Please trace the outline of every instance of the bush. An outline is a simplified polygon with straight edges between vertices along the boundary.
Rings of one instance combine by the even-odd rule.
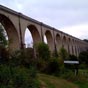
[[[59,58],[63,60],[64,60],[68,59],[69,55],[64,47],[61,47],[59,51]]]
[[[0,65],[0,87],[3,88],[39,88],[39,86],[38,81],[36,77],[36,74],[33,69],[34,68],[30,69],[29,69],[21,67],[13,67],[5,65]]]
[[[36,52],[39,59],[44,59],[42,60],[48,61],[50,58],[50,51],[48,45],[44,43],[39,43],[34,47],[36,48]]]
[[[76,81],[77,80],[77,76],[75,74],[72,70],[65,69],[64,73],[60,74],[60,78],[61,77],[67,80],[72,81]]]
[[[35,45],[36,52],[38,60],[37,58],[37,69],[41,72],[46,72],[46,69],[48,65],[48,63],[50,60],[50,53],[48,45],[44,43],[37,43],[39,44]]]
[[[0,64],[4,63],[8,63],[9,59],[9,52],[5,47],[1,46],[0,47]]]
[[[6,61],[6,57],[5,57],[3,62],[4,62],[6,63],[2,63],[1,61],[0,68],[0,88],[39,88],[39,83],[37,79],[37,73],[36,69],[34,65],[35,64],[34,61],[34,54],[33,49],[23,49],[25,50],[17,51],[13,53],[8,57],[8,61],[7,61]],[[4,55],[6,55],[5,52]],[[9,63],[7,64],[6,62],[7,62]],[[3,50],[2,52],[4,52]]]
[[[71,81],[75,83],[80,82],[78,83],[82,83],[85,84],[83,83],[88,82],[88,76],[86,75],[87,76],[84,75],[79,71],[78,75],[75,75],[75,72],[71,70],[67,69],[66,68],[63,74],[60,74],[60,77],[65,79],[69,81]],[[83,73],[83,70],[82,71]]]
[[[74,55],[69,55],[69,60],[76,61],[78,61],[78,58]]]
[[[52,58],[48,64],[48,66],[46,70],[46,73],[56,75],[58,75],[60,70],[59,66],[59,62],[58,58],[53,58],[53,60]]]
[[[34,66],[36,62],[34,61],[36,61],[34,55],[34,50],[32,48],[29,48],[19,51],[14,52],[11,56],[10,60],[10,64],[13,66],[20,66],[18,65],[23,66],[24,66],[28,68],[32,65]]]
[[[41,59],[37,61],[37,70],[41,72],[45,72],[44,73],[46,72],[47,65],[48,67],[48,62]]]
[[[79,59],[80,63],[85,63],[87,66],[88,62],[88,51],[84,51],[79,54]]]

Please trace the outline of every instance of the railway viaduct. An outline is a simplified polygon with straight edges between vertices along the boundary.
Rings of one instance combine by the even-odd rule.
[[[41,42],[44,42],[44,35],[45,35],[47,39],[48,45],[51,51],[55,50],[55,47],[58,51],[62,46],[71,54],[77,55],[82,51],[84,51],[88,49],[88,43],[85,42],[68,34],[65,33],[58,30],[43,23],[33,19],[22,14],[12,10],[8,8],[1,5],[0,6],[0,22],[4,27],[7,33],[9,42],[9,49],[12,51],[22,48],[26,47],[25,46],[24,38],[26,29],[27,27],[31,33],[33,40],[33,44]]]

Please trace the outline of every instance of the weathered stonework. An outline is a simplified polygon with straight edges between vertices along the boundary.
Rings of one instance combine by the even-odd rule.
[[[4,27],[7,33],[9,40],[9,46],[10,50],[14,51],[15,50],[25,47],[24,39],[26,27],[27,28],[29,29],[31,33],[33,38],[33,42],[34,44],[40,42],[44,42],[44,35],[46,35],[49,47],[52,52],[53,50],[54,52],[55,46],[58,51],[60,48],[60,47],[64,46],[65,49],[71,54],[73,54],[77,56],[81,51],[84,51],[88,49],[88,43],[85,42],[79,39],[65,33],[58,30],[43,23],[33,19],[22,14],[12,10],[6,7],[0,5],[0,21]]]

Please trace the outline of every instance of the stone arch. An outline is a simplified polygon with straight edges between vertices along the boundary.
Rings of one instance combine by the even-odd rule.
[[[77,57],[77,46],[75,46],[75,54]]]
[[[59,48],[60,49],[62,44],[61,39],[61,38],[60,34],[56,34],[56,47],[59,52]]]
[[[79,53],[79,45],[77,40],[75,41],[76,47],[76,54],[78,57]]]
[[[77,56],[77,51],[76,46],[77,46],[75,38],[73,41],[74,51],[74,55]]]
[[[74,49],[72,44],[72,55],[74,55]]]
[[[68,38],[68,53],[71,54],[71,38]]]
[[[77,56],[76,44],[76,41],[74,39],[74,55]]]
[[[75,41],[76,40],[72,39],[72,54],[75,55]]]
[[[6,32],[7,32],[8,40],[9,44],[8,42],[8,47],[10,52],[14,51],[20,48],[20,43],[19,39],[20,41],[18,34],[18,33],[15,27],[9,18],[2,14],[0,14],[0,22],[3,26],[4,27]]]
[[[45,34],[47,41],[49,47],[52,52],[53,50],[53,43],[54,45],[53,41],[53,37],[50,31],[48,29],[45,33]]]
[[[67,40],[66,36],[63,36],[63,46],[68,52],[67,44]]]
[[[66,36],[63,36],[63,44],[66,43]]]
[[[33,45],[38,43],[41,42],[41,38],[38,30],[36,26],[31,24],[27,26],[27,27],[31,34],[33,41]],[[26,30],[25,29],[25,31],[26,31]]]
[[[77,46],[78,45],[76,40],[74,40],[75,45],[74,43],[75,47],[75,55],[77,56],[78,55],[78,51]]]

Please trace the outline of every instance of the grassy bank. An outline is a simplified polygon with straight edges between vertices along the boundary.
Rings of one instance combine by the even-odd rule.
[[[76,82],[74,83],[80,87],[78,88],[88,88],[88,82],[80,83],[82,82]]]
[[[67,81],[63,79],[60,79],[56,77],[43,74],[38,74],[38,77],[41,84],[40,86],[42,86],[39,88],[79,88],[77,85]]]

